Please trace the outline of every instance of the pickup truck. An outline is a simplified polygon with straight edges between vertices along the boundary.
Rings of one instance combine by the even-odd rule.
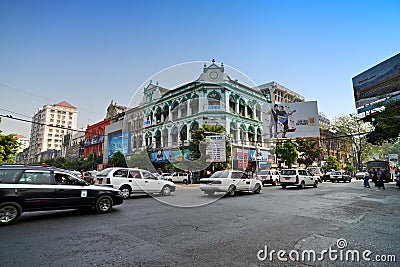
[[[345,183],[347,182],[351,182],[351,177],[344,172],[340,171],[335,171],[330,174],[330,179],[332,183],[342,181]]]

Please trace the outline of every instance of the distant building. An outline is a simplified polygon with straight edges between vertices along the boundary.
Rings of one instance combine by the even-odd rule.
[[[61,156],[65,158],[69,161],[75,161],[84,156],[85,133],[85,132],[84,128],[78,131],[73,131],[65,135],[64,135],[63,139],[62,154]]]
[[[304,102],[305,100],[304,96],[301,95],[281,85],[274,81],[267,83],[257,86],[257,87],[267,98],[269,100],[274,104],[277,103],[285,103],[300,102]]]
[[[67,130],[77,129],[77,123],[78,111],[76,107],[65,101],[63,101],[53,105],[44,105],[43,108],[37,111],[32,118],[33,122],[31,128],[30,141],[30,145],[28,157],[30,163],[41,161],[45,158],[54,156],[59,154],[52,152],[55,151],[61,151],[64,134],[67,134]],[[48,153],[41,153],[46,152]]]
[[[16,135],[17,140],[20,145],[19,149],[18,149],[17,153],[23,152],[25,149],[29,147],[29,138],[26,137],[22,135]]]
[[[96,123],[92,125],[88,125],[86,132],[84,147],[84,157],[87,158],[89,154],[94,153],[98,157],[103,157],[105,143],[105,137],[107,136],[106,131],[106,127],[111,124],[120,120],[123,119],[125,112],[129,108],[122,106],[118,105],[112,100],[110,104],[107,108],[106,118],[102,121]]]

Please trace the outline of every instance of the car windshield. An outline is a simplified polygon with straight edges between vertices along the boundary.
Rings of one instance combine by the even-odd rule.
[[[212,174],[210,178],[227,178],[229,177],[229,173],[231,172],[228,171],[219,171],[215,172],[214,174]]]
[[[258,174],[261,175],[268,175],[269,171],[265,170],[260,171]]]
[[[281,175],[296,175],[296,170],[282,170],[281,173]]]
[[[332,174],[337,175],[341,175],[341,172],[335,172]]]

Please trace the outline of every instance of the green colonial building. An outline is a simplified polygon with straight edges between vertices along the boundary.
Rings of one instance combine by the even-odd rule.
[[[137,118],[138,110],[142,115],[143,127],[139,133],[138,128],[132,129],[130,134],[131,142],[130,147],[131,155],[145,148],[150,152],[152,163],[160,165],[167,162],[184,161],[186,157],[190,158],[188,148],[191,137],[191,132],[205,124],[210,125],[219,125],[225,127],[225,135],[231,143],[233,169],[255,169],[256,163],[267,162],[269,154],[262,126],[263,117],[262,106],[270,104],[270,94],[265,95],[257,88],[251,88],[232,79],[225,73],[223,64],[217,65],[214,61],[208,66],[204,65],[203,70],[198,79],[173,89],[167,89],[151,82],[144,89],[144,96],[140,107],[134,108],[136,115],[131,118]],[[135,122],[130,122],[129,125],[139,125]],[[127,111],[128,116],[131,111]]]

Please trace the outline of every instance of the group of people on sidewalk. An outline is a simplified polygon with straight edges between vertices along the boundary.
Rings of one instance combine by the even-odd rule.
[[[369,188],[370,188],[369,179],[371,179],[375,186],[379,188],[380,189],[385,189],[384,180],[385,182],[386,175],[387,175],[385,170],[380,170],[379,168],[377,169],[371,169],[367,172],[365,172],[364,179],[364,187]],[[400,175],[399,170],[396,170],[394,175],[395,177],[396,183],[396,187],[397,185],[400,190]]]

